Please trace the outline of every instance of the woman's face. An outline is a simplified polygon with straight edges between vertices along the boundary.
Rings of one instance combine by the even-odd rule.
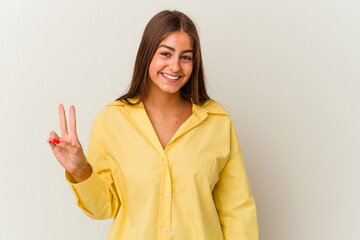
[[[170,33],[160,44],[149,66],[150,84],[150,94],[161,91],[167,93],[179,93],[180,88],[187,82],[191,75],[193,68],[193,61],[194,53],[192,45],[192,41],[189,35],[182,31]]]

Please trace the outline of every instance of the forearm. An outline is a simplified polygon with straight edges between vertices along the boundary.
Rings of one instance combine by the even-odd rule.
[[[115,213],[120,205],[120,202],[115,189],[114,188],[113,181],[111,177],[103,174],[99,176],[95,169],[94,170],[90,164],[91,175],[85,180],[81,182],[76,183],[72,176],[66,171],[66,177],[76,197],[76,202],[83,212],[87,215],[93,219],[104,219],[113,218]]]

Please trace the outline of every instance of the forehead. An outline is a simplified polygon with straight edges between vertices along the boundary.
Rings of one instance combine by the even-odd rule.
[[[193,50],[193,46],[191,37],[186,33],[182,31],[178,32],[175,32],[170,34],[161,41],[159,45],[166,45],[168,46],[182,51],[183,50]]]

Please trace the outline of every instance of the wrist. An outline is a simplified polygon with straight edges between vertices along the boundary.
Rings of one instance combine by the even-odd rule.
[[[89,164],[90,163],[86,163],[84,167],[79,168],[76,172],[70,174],[76,182],[77,183],[79,183],[86,180],[91,176],[92,172],[92,170]]]

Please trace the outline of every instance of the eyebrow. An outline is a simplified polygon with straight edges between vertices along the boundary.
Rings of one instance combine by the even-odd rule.
[[[175,49],[169,46],[165,45],[159,45],[159,49],[160,47],[164,47],[169,49],[173,51],[175,51]],[[195,51],[193,50],[186,50],[182,51],[182,53],[193,52],[191,53],[195,54]]]

